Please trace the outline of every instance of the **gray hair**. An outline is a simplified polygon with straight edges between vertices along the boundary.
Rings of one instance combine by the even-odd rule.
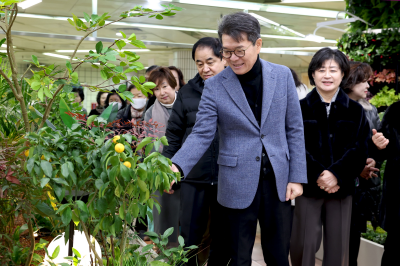
[[[218,34],[222,43],[222,35],[225,34],[231,37],[237,42],[243,41],[243,35],[246,35],[247,39],[253,43],[253,46],[260,37],[260,25],[257,19],[249,14],[244,12],[239,12],[230,14],[224,16],[221,20],[218,27]]]

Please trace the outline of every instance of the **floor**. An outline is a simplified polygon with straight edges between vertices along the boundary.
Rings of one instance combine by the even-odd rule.
[[[263,259],[262,249],[261,246],[260,238],[261,237],[257,236],[255,242],[255,246],[254,244],[252,259],[253,259],[252,266],[266,266],[266,264]],[[320,260],[316,259],[315,266],[322,266],[322,262]]]

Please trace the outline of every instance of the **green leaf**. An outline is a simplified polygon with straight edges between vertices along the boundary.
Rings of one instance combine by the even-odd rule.
[[[89,213],[89,211],[86,204],[82,201],[78,200],[74,202],[77,204],[78,208],[84,212]]]
[[[182,247],[186,244],[184,244],[184,240],[182,236],[179,236],[178,239],[178,241],[181,247]]]
[[[66,66],[69,71],[70,74],[72,71],[72,66],[70,61],[66,61]]]
[[[115,83],[113,84],[117,84],[121,82],[120,81],[119,77],[115,76],[112,78],[112,81]]]
[[[60,250],[60,246],[57,246],[54,251],[51,257],[51,259],[53,259],[57,258],[57,257],[59,254]]]
[[[75,255],[79,258],[81,258],[81,254],[74,248],[72,246],[72,250]]]
[[[122,93],[126,91],[127,87],[126,85],[120,85],[118,89],[120,93]]]
[[[129,207],[129,211],[133,217],[137,218],[139,213],[139,207],[137,203],[132,202]]]
[[[137,40],[136,39],[136,37],[135,33],[132,33],[128,39],[128,40],[133,41]]]
[[[139,81],[140,79],[140,83],[145,83],[146,79],[144,76],[140,76]]]
[[[60,115],[64,124],[65,125],[69,128],[72,128],[72,126],[75,122],[76,124],[76,120],[69,115],[65,113],[68,112],[70,112],[70,110],[68,106],[63,98],[60,98],[60,102],[59,106],[60,110]]]
[[[36,56],[35,55],[31,55],[32,59],[32,60],[35,64],[36,65],[38,66],[39,64],[39,62]]]
[[[45,160],[41,160],[41,167],[45,175],[49,177],[52,177],[52,173],[53,169],[51,164],[47,161]]]
[[[79,73],[75,72],[71,74],[72,83],[78,83],[79,78],[78,80],[78,74]]]
[[[120,32],[122,35],[125,40],[127,37],[125,33],[121,31]]]
[[[130,43],[135,46],[139,48],[143,48],[142,49],[146,48],[145,44],[141,41],[139,40],[132,40]]]
[[[137,180],[139,188],[144,192],[147,191],[147,186],[145,182],[139,179]]]
[[[161,20],[163,19],[163,16],[159,14],[157,14],[156,17],[156,19]]]
[[[4,39],[0,40],[0,46],[4,44],[6,40],[6,38],[2,38]]]
[[[164,232],[164,233],[162,237],[165,238],[169,237],[173,233],[174,229],[173,227],[169,228]]]
[[[42,101],[43,101],[44,95],[44,90],[42,86],[39,90],[38,94],[38,98]]]
[[[33,81],[31,84],[31,88],[36,91],[39,90],[40,86],[41,88],[41,83],[38,81]]]
[[[168,146],[168,142],[166,136],[162,136],[164,137],[160,137],[162,138],[160,139],[162,144],[165,146]]]
[[[146,245],[144,248],[143,246],[142,253],[144,253],[152,249],[153,248],[153,244],[150,244]]]
[[[97,209],[98,210],[100,214],[104,214],[106,212],[108,205],[107,199],[103,197],[103,198],[98,199],[96,203]]]
[[[86,124],[87,124],[88,127],[91,126],[91,125],[93,122],[98,116],[99,115],[91,115],[88,119]]]
[[[103,46],[102,42],[101,41],[97,43],[96,46],[96,52],[99,54],[102,52]]]
[[[119,41],[116,41],[116,44],[120,51],[123,47],[127,46],[126,45],[125,41],[121,40],[117,40]]]
[[[63,212],[61,216],[61,219],[64,225],[68,225],[70,222],[72,218],[72,212],[70,207],[67,207]]]
[[[152,142],[153,137],[152,139],[152,137],[147,137],[143,139],[139,144],[136,149],[136,151],[141,150],[143,147],[151,142]]]
[[[40,182],[40,184],[42,188],[47,185],[47,184],[50,180],[50,178],[42,178]]]
[[[84,13],[84,17],[87,22],[90,22],[90,16],[86,13],[84,11],[83,15]]]
[[[53,97],[53,96],[48,88],[49,87],[44,87],[44,93],[48,98],[52,99]]]
[[[100,73],[101,77],[103,80],[107,80],[108,79],[107,72],[105,70],[101,70]]]

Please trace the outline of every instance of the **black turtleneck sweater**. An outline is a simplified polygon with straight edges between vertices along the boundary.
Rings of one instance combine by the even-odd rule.
[[[245,95],[248,103],[260,127],[261,126],[263,89],[262,68],[261,62],[259,57],[250,71],[242,75],[237,75]],[[273,172],[272,167],[268,158],[266,150],[263,145],[262,153],[261,172],[261,176],[267,176],[268,174]]]
[[[250,71],[242,75],[237,75],[238,78],[244,92],[249,105],[259,125],[261,125],[261,118],[263,90],[262,69],[261,62],[258,56],[258,58],[254,65]]]

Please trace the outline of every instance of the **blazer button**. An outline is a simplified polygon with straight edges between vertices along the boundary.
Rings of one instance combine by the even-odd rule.
[[[262,139],[266,136],[262,134],[261,136],[261,140]]]
[[[258,155],[256,158],[256,161],[260,161],[260,157]]]

